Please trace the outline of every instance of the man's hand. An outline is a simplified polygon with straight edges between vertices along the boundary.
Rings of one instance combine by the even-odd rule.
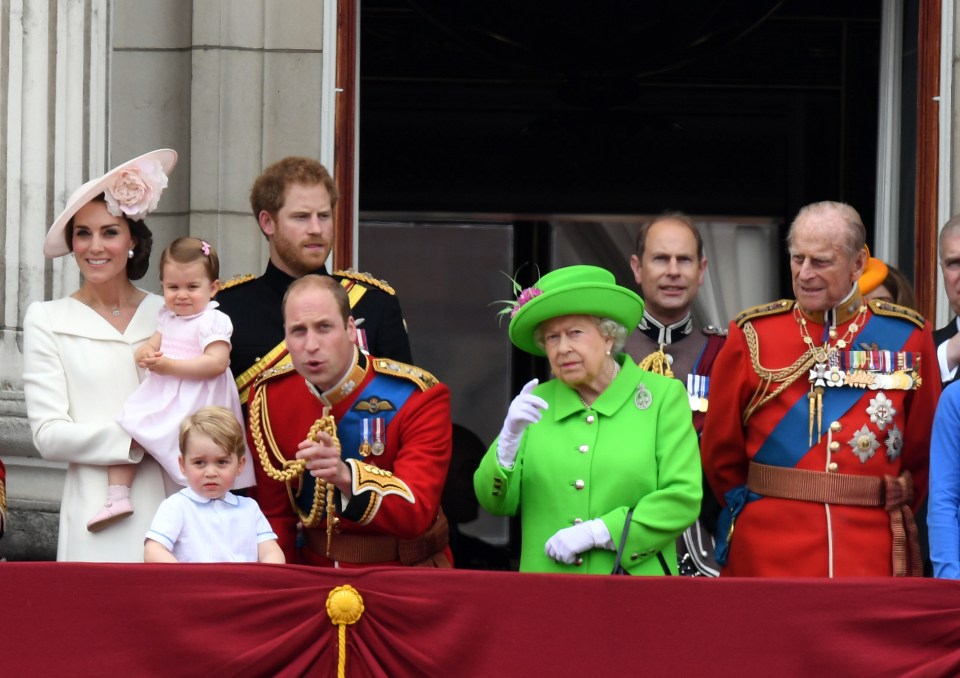
[[[946,346],[947,368],[951,371],[955,369],[960,363],[960,332],[949,339]]]
[[[312,475],[336,486],[346,498],[351,496],[352,478],[349,467],[342,461],[340,449],[333,442],[332,438],[326,433],[322,431],[317,434],[317,442],[308,439],[299,443],[296,458],[306,461],[306,467]]]

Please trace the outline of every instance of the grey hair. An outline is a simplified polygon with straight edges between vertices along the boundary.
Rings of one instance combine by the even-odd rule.
[[[809,204],[800,209],[790,226],[787,238],[788,248],[792,247],[795,226],[803,219],[808,217],[822,215],[829,212],[838,212],[847,227],[843,248],[850,259],[855,259],[866,244],[866,231],[859,213],[851,206],[844,203],[832,201],[822,201]]]
[[[602,336],[613,341],[611,353],[620,353],[624,346],[628,332],[626,327],[611,318],[592,316],[588,316],[593,320]],[[538,348],[545,351],[545,343],[543,337],[542,322],[534,329],[534,342]]]

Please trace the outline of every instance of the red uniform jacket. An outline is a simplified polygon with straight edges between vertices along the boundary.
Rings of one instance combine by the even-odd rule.
[[[368,397],[360,402],[359,397],[374,380],[398,380],[419,382],[384,430],[382,455],[371,454],[360,461],[391,472],[409,488],[411,497],[388,493],[380,499],[371,492],[356,493],[344,511],[339,511],[342,532],[387,535],[403,539],[413,539],[425,533],[436,521],[440,508],[440,500],[450,460],[452,440],[449,389],[443,384],[430,385],[397,371],[396,375],[378,373],[373,366],[375,359],[359,357],[362,375],[350,393],[324,394],[331,401],[341,443],[352,435],[341,428],[341,421],[348,412],[376,413],[378,401]],[[266,373],[251,391],[251,404],[261,390],[258,412],[264,431],[270,431],[263,445],[270,455],[276,450],[287,460],[294,459],[300,442],[306,439],[310,428],[323,414],[323,404],[299,374],[288,368],[279,372]],[[305,548],[301,555],[296,550],[298,515],[291,504],[286,483],[270,478],[264,470],[257,444],[248,425],[248,441],[256,463],[257,485],[255,496],[274,530],[289,563],[333,565],[320,554]],[[358,458],[358,450],[343,447],[343,458]],[[374,429],[369,426],[368,439],[373,442]],[[272,466],[280,467],[277,457],[272,456]],[[314,530],[326,532],[325,522]],[[254,420],[255,408],[251,405],[250,419]],[[290,484],[295,489],[299,483],[295,478]],[[354,439],[360,434],[353,430]]]
[[[718,497],[747,482],[748,462],[761,453],[764,463],[823,472],[882,477],[910,470],[916,485],[912,507],[917,509],[926,493],[932,420],[940,391],[938,367],[929,324],[913,313],[890,304],[870,307],[845,351],[863,349],[858,340],[877,311],[882,313],[881,322],[894,323],[895,333],[883,332],[875,348],[914,354],[923,385],[911,390],[859,388],[844,386],[823,389],[824,412],[841,397],[854,398],[834,418],[824,414],[821,439],[809,443],[808,426],[786,438],[776,430],[795,403],[806,412],[811,384],[807,371],[776,397],[757,409],[744,425],[742,418],[761,384],[754,363],[771,372],[791,367],[807,351],[792,300],[746,311],[730,327],[728,338],[713,367],[710,404],[701,444],[704,472]],[[738,576],[859,576],[892,575],[890,518],[883,507],[856,507],[768,497],[749,502],[736,519],[729,547],[729,559],[721,575]],[[808,334],[819,346],[826,327],[808,320]],[[871,404],[885,397],[892,408],[871,420]],[[749,324],[755,330],[757,351],[752,359],[745,330]],[[837,325],[837,337],[843,339],[855,317]],[[773,381],[765,391],[772,394],[780,383]],[[904,339],[892,346],[893,333]]]

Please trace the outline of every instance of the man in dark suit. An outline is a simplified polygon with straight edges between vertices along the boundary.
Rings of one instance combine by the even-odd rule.
[[[960,335],[957,330],[960,325],[960,264],[960,215],[956,215],[945,224],[940,233],[939,242],[940,264],[945,290],[954,316],[947,325],[934,331],[934,342],[936,346],[942,384],[945,386],[953,381],[957,376],[957,368],[960,363]]]
[[[324,166],[312,158],[289,157],[272,164],[255,181],[250,194],[251,208],[260,228],[269,243],[270,257],[266,270],[260,277],[246,276],[228,282],[217,296],[221,311],[230,316],[234,327],[231,343],[231,367],[242,401],[246,405],[249,388],[258,375],[267,369],[289,361],[284,340],[282,299],[292,281],[311,273],[329,275],[324,264],[334,244],[333,211],[339,196],[335,182]],[[390,285],[369,275],[352,271],[335,271],[333,276],[347,291],[361,349],[379,357],[409,364],[412,360],[409,342],[399,303]]]

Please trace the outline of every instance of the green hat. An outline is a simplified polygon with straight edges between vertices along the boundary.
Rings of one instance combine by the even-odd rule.
[[[538,325],[547,320],[564,315],[588,315],[612,319],[624,326],[629,334],[636,328],[643,314],[644,304],[640,297],[634,292],[616,284],[614,275],[603,268],[587,265],[575,265],[556,270],[544,276],[532,287],[522,291],[518,296],[518,304],[509,326],[509,335],[513,344],[522,350],[533,355],[544,356],[546,352],[535,343],[534,333]]]

